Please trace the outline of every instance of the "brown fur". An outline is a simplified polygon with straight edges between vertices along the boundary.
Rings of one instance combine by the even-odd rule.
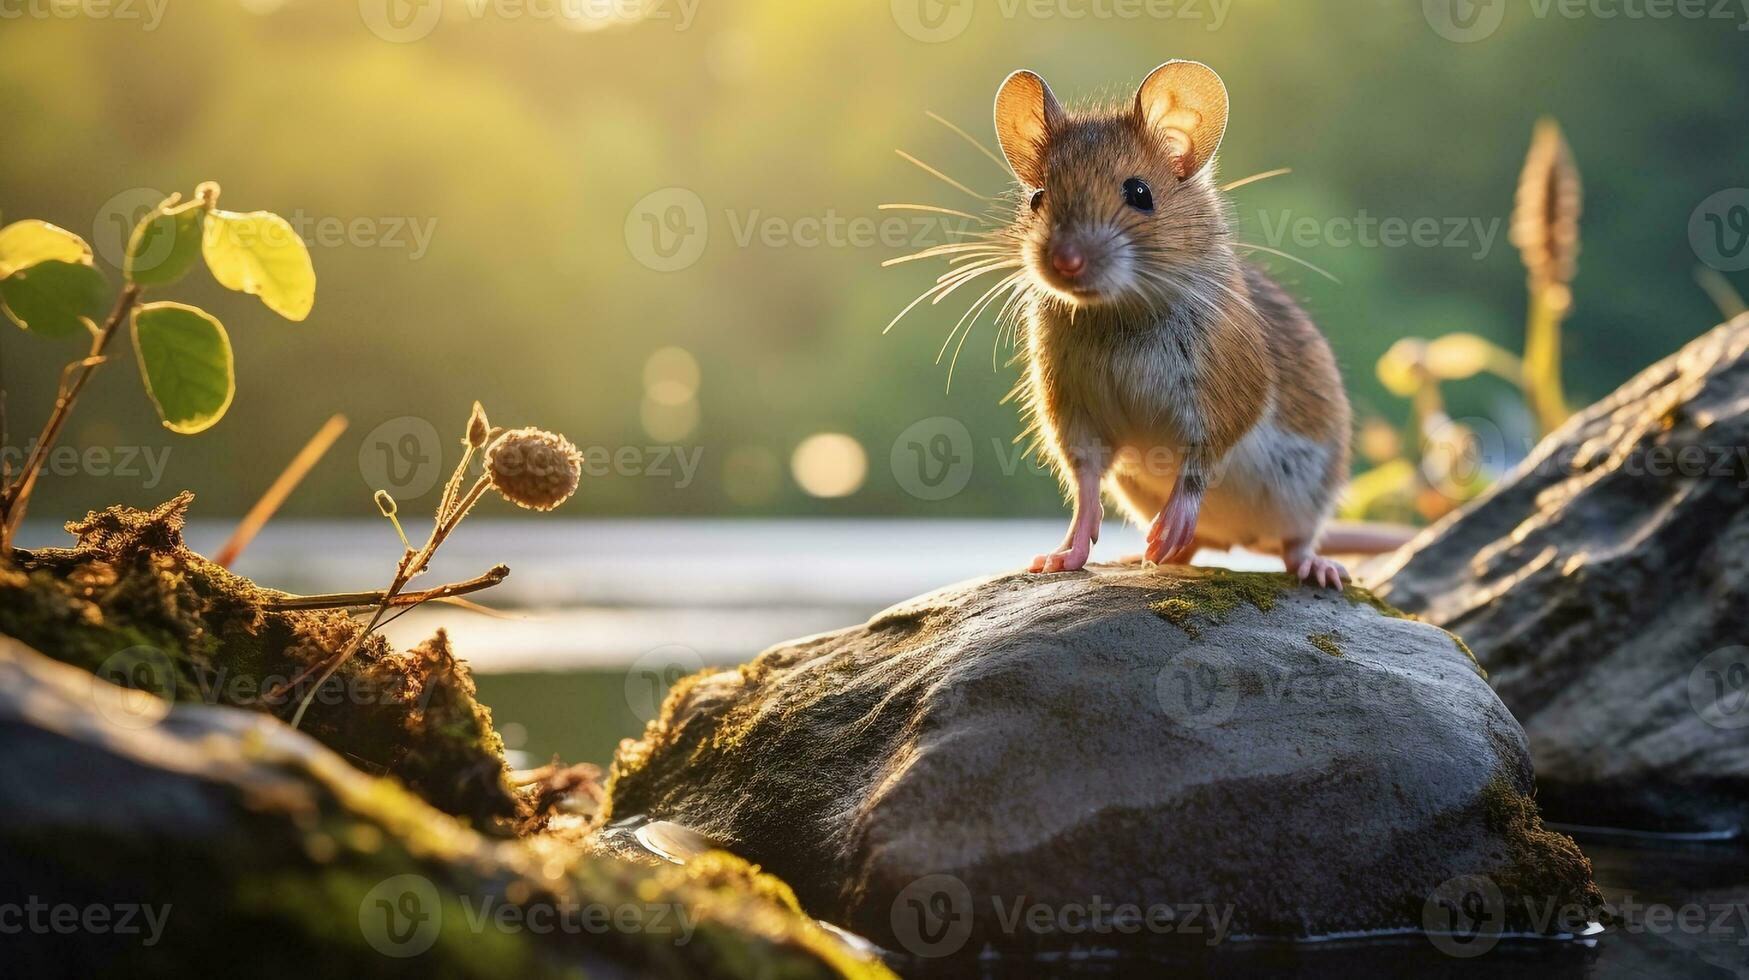
[[[1330,347],[1304,311],[1262,271],[1238,258],[1228,206],[1203,159],[1184,180],[1186,132],[1163,133],[1149,118],[1207,119],[1212,109],[1186,117],[1178,105],[1150,113],[1143,105],[1069,113],[1033,75],[997,103],[1003,148],[1024,182],[1012,225],[997,236],[1012,245],[1032,281],[1025,305],[1027,374],[1022,382],[1026,410],[1067,491],[1074,494],[1078,466],[1098,466],[1114,499],[1143,526],[1152,521],[1185,473],[1213,480],[1199,535],[1225,543],[1316,541],[1348,470],[1349,408]],[[1070,242],[1088,257],[1088,271],[1071,282],[1055,272],[1047,255],[1054,242]],[[1153,192],[1152,214],[1127,206],[1120,188],[1131,177],[1143,178]],[[1209,153],[1220,132],[1199,121],[1194,152]],[[1303,458],[1259,462],[1278,443]],[[1233,481],[1222,487],[1218,471],[1229,463]],[[1044,191],[1039,209],[1030,207],[1034,190]],[[1219,122],[1226,121],[1223,89]]]

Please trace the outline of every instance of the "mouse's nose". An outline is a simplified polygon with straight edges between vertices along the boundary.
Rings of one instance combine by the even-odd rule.
[[[1071,279],[1079,277],[1087,267],[1086,257],[1081,250],[1072,244],[1062,243],[1052,245],[1050,249],[1050,260],[1053,267],[1059,274]]]

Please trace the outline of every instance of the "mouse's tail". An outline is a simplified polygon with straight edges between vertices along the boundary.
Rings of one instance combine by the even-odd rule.
[[[1372,555],[1392,552],[1406,544],[1417,534],[1419,529],[1410,526],[1376,522],[1359,522],[1338,521],[1328,524],[1319,541],[1319,550],[1328,554]]]

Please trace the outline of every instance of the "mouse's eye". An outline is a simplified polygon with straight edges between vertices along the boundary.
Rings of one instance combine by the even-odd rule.
[[[1130,206],[1144,212],[1150,212],[1155,208],[1150,188],[1147,183],[1138,177],[1133,177],[1125,181],[1122,188],[1125,202]]]
[[[1030,199],[1030,208],[1033,212],[1037,212],[1041,208],[1044,197],[1044,191],[1042,189],[1034,191]]]

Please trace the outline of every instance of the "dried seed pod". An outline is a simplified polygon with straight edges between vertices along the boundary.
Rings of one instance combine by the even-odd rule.
[[[484,447],[487,443],[490,427],[485,413],[480,403],[475,400],[471,413],[467,431],[467,445],[476,450]]]
[[[545,511],[557,507],[575,492],[581,476],[581,456],[577,448],[562,436],[535,428],[523,428],[505,432],[491,443],[486,455],[486,472],[494,488],[506,499],[524,508]]]
[[[1582,190],[1579,172],[1559,125],[1546,118],[1537,124],[1517,190],[1510,232],[1511,241],[1521,252],[1533,290],[1569,286],[1576,272],[1580,241],[1578,225],[1582,206]]]

